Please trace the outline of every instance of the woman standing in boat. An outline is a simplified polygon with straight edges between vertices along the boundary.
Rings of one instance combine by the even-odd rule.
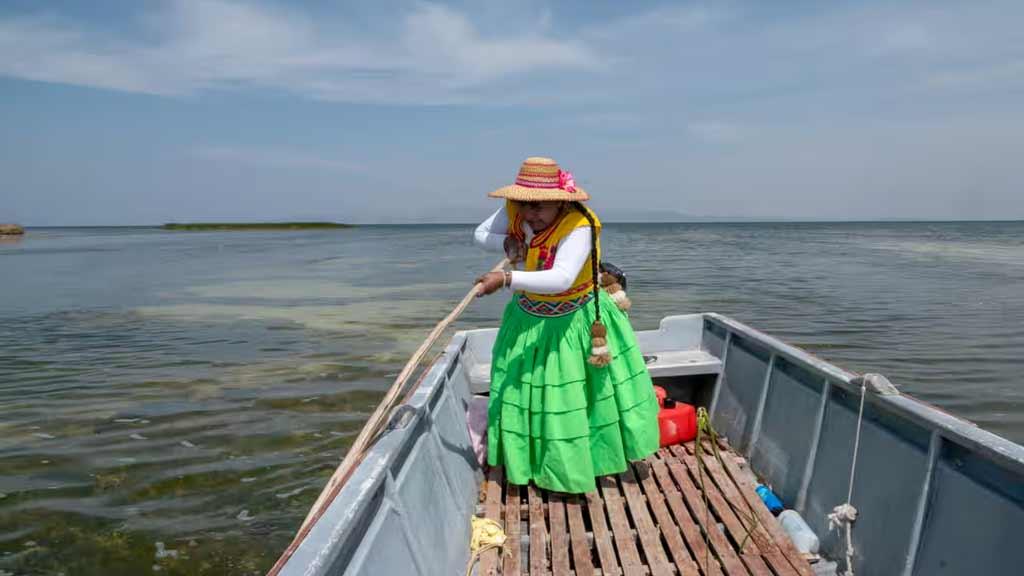
[[[509,482],[516,484],[535,483],[539,488],[568,493],[583,493],[596,489],[595,477],[625,472],[629,461],[641,460],[659,449],[658,406],[650,378],[627,317],[620,308],[629,304],[621,287],[608,275],[602,280],[599,270],[601,222],[583,203],[590,196],[549,158],[529,158],[523,163],[514,184],[489,193],[491,197],[506,199],[505,204],[476,229],[476,242],[488,249],[505,252],[519,269],[508,272],[491,272],[480,278],[483,296],[507,287],[515,292],[505,311],[493,350],[488,418],[488,464],[504,467]]]

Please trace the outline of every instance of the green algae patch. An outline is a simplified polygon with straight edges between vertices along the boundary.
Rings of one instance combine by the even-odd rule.
[[[236,521],[238,528],[212,531],[182,531],[181,535],[144,531],[131,532],[120,528],[121,522],[49,511],[39,513],[46,516],[45,527],[7,542],[0,542],[0,574],[156,574],[162,576],[217,576],[230,575],[261,576],[271,567],[279,551],[286,546],[291,536],[281,527],[253,527],[251,522]],[[250,541],[257,529],[262,533],[257,535],[266,546],[254,547]]]

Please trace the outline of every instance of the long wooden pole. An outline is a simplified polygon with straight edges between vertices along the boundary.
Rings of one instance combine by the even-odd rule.
[[[479,293],[483,283],[477,283],[472,288],[446,317],[436,325],[406,364],[384,397],[363,428],[343,460],[334,472],[308,513],[292,542],[270,570],[267,576],[276,576],[329,506],[363,458],[377,436],[378,431],[384,426],[396,403],[403,398],[402,391],[406,382],[433,345],[448,326],[459,317]],[[500,271],[507,265],[508,259],[502,259],[491,271]]]

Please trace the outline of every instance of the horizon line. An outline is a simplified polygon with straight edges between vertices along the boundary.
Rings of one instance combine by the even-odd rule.
[[[695,217],[690,219],[668,220],[627,220],[607,219],[603,221],[608,224],[760,224],[783,223],[815,223],[820,224],[837,223],[841,224],[860,223],[972,223],[976,222],[995,223],[1009,223],[1024,222],[1024,217],[1016,218],[967,218],[959,219],[937,218],[906,218],[900,217],[837,219],[833,218],[766,218],[742,217]],[[69,228],[85,229],[94,228],[142,228],[162,229],[166,223],[158,224],[56,224],[42,225],[20,224],[25,229]],[[449,225],[469,225],[480,224],[475,221],[402,222],[380,222],[358,223],[330,221],[331,223],[355,226],[426,226]],[[226,221],[232,224],[272,223],[291,222],[286,220],[279,221],[247,220],[245,221]],[[201,221],[195,221],[196,224],[205,224]]]

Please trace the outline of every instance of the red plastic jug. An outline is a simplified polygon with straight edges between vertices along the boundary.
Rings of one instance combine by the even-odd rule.
[[[665,398],[667,397],[667,393],[665,389],[660,386],[655,385],[654,388],[656,394],[657,400],[659,407],[663,406]]]
[[[664,447],[690,441],[696,438],[697,430],[696,410],[693,406],[666,398],[658,416],[660,435],[660,446]]]

